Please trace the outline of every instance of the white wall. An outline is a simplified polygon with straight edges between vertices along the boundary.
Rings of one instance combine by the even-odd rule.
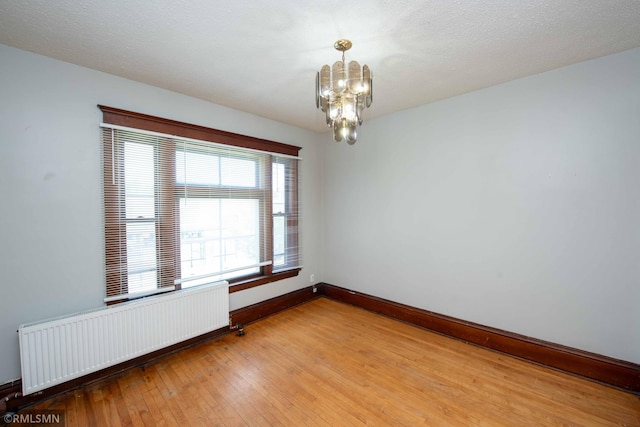
[[[0,384],[20,377],[19,353],[16,329],[21,324],[101,306],[104,297],[103,246],[99,137],[99,124],[103,115],[96,105],[101,104],[301,146],[302,166],[303,249],[305,268],[299,277],[231,294],[231,308],[235,309],[310,285],[309,274],[315,273],[316,281],[321,281],[320,242],[320,139],[317,134],[167,91],[0,45],[0,189],[1,193],[0,228]]]
[[[323,206],[325,282],[478,323],[633,362],[640,362],[640,48],[449,99],[364,123],[355,147],[335,143],[327,146],[323,179]],[[372,107],[385,101],[377,98]]]

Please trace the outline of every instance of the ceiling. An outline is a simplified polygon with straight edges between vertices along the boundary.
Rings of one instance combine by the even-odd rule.
[[[324,64],[331,64],[341,57],[332,45],[338,38],[349,38],[354,47],[346,53],[346,59],[369,65],[374,75],[374,103],[365,113],[365,120],[571,64],[640,46],[640,0],[346,0],[342,1],[282,0],[275,2],[248,0],[164,0],[146,1],[124,0],[0,0],[0,43],[188,95],[282,122],[316,131],[327,130],[323,113],[315,109],[315,73]]]

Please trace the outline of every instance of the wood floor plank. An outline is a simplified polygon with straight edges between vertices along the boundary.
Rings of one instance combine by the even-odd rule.
[[[303,419],[305,424],[312,425],[320,423],[328,417],[326,414],[336,414],[342,421],[351,425],[361,425],[363,420],[358,417],[360,410],[359,403],[341,391],[328,385],[330,379],[322,374],[316,366],[313,371],[299,367],[297,360],[291,358],[292,354],[276,342],[275,345],[264,348],[260,353],[251,356],[250,363],[264,366],[268,375],[273,378],[286,378],[295,405],[303,408]],[[309,407],[315,410],[309,411]]]
[[[170,426],[174,426],[178,425],[178,421],[175,417],[173,411],[169,408],[164,399],[161,390],[157,389],[148,393],[147,397],[151,400],[153,400],[154,406],[160,409],[161,418],[165,421],[166,425]]]
[[[179,379],[173,373],[171,366],[173,361],[177,361],[176,357],[172,357],[163,361],[159,370],[160,383],[158,387],[164,400],[164,404],[168,407],[179,425],[188,425],[189,421],[189,415],[194,416],[188,412],[192,404],[191,396],[180,393]]]
[[[130,374],[125,377],[120,379],[116,383],[121,395],[126,401],[129,415],[134,426],[151,426],[155,425],[155,421],[147,404],[143,397],[144,387],[139,387],[145,384],[139,375],[132,375]]]
[[[360,348],[360,340],[369,346],[362,334],[354,333],[352,329],[346,329],[342,332],[333,330],[330,345],[324,346],[308,342],[307,346],[314,349],[320,363],[316,362],[317,369],[329,377],[334,376],[339,382],[349,379],[350,383],[345,387],[341,384],[333,382],[332,387],[336,389],[345,390],[345,393],[353,392],[357,398],[360,405],[377,414],[384,423],[399,423],[411,425],[421,420],[440,424],[457,418],[455,411],[449,411],[442,413],[435,411],[423,412],[425,402],[421,400],[413,401],[404,397],[398,400],[396,396],[405,394],[406,379],[399,378],[396,374],[385,376],[385,369],[368,370],[368,363],[360,363],[367,358],[353,350]],[[297,337],[297,342],[302,344],[306,334]],[[384,351],[383,347],[378,343],[375,351]],[[353,344],[353,348],[349,345],[344,346],[340,343],[348,343]],[[393,393],[395,387],[401,394]],[[389,413],[393,413],[393,418],[389,419]],[[389,364],[393,365],[394,361],[388,360]],[[386,406],[381,406],[380,402],[385,402]],[[466,418],[466,414],[461,414],[461,418]]]
[[[77,409],[74,404],[74,394],[72,391],[71,393],[67,392],[61,398],[64,402],[64,408],[62,408],[64,411],[66,426],[64,427],[78,427],[79,425],[77,411]]]
[[[264,358],[263,348],[251,340],[244,340],[243,344],[250,343],[250,347],[244,346],[245,348],[240,354],[243,358],[243,368],[237,372],[256,389],[269,401],[282,416],[279,421],[283,425],[322,425],[302,409],[317,404],[317,398],[299,387],[283,387],[280,378],[285,377],[289,379],[288,384],[292,383],[292,372],[281,366],[267,360],[267,363],[263,363],[264,359],[250,357],[258,353]]]
[[[86,424],[89,420],[89,416],[86,411],[84,403],[84,397],[81,390],[75,390],[70,393],[73,398],[70,403],[67,407],[68,412],[69,406],[73,407],[71,411],[75,416],[74,422],[76,426],[80,426],[83,422]]]
[[[416,425],[485,426],[640,426],[640,400],[638,396],[459,341],[331,300],[320,298],[245,326],[246,337],[227,335],[166,357],[152,365],[135,369],[40,403],[31,409],[64,409],[68,426],[98,425],[117,426],[121,425],[302,426]]]

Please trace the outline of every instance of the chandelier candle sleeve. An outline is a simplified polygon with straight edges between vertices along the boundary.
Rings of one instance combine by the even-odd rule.
[[[342,52],[342,60],[334,63],[332,67],[324,65],[316,75],[316,107],[326,114],[326,124],[333,129],[334,138],[337,143],[345,139],[349,144],[355,144],[357,137],[357,126],[362,124],[362,116],[363,110],[372,104],[372,74],[367,64],[361,68],[357,61],[351,61],[347,66],[344,51],[351,49],[352,43],[348,40],[341,39],[334,44],[335,49]]]

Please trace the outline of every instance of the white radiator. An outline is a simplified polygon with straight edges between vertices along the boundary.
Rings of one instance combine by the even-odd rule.
[[[224,281],[155,296],[43,322],[19,326],[19,335],[23,394],[27,395],[163,348],[229,325],[229,304],[228,283]]]

